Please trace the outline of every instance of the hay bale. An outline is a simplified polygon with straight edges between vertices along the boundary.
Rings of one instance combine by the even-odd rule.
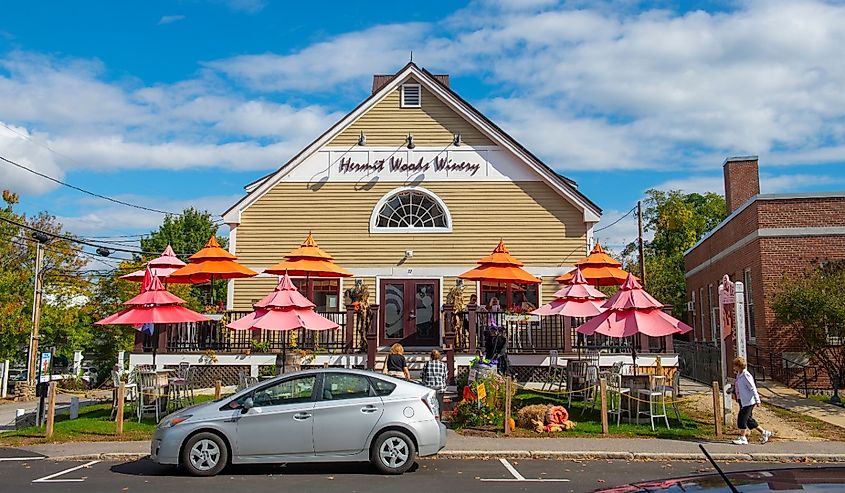
[[[535,429],[534,421],[538,420],[542,423],[544,421],[546,413],[551,407],[551,405],[543,404],[534,404],[521,408],[517,413],[517,424],[520,428],[531,429]]]

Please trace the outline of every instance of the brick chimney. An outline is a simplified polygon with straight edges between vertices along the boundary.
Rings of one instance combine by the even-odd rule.
[[[731,157],[726,159],[723,165],[726,205],[728,214],[732,213],[749,199],[760,193],[760,189],[758,165],[758,156],[743,156],[741,157]]]

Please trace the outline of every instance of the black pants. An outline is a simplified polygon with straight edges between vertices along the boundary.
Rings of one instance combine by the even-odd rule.
[[[737,426],[740,430],[745,429],[752,430],[758,428],[758,424],[751,414],[755,405],[749,405],[741,408],[738,414],[737,422]]]

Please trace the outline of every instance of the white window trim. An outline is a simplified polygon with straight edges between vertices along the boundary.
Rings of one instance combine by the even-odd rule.
[[[422,101],[422,90],[420,84],[402,84],[401,86],[400,103],[400,107],[405,108],[420,108]],[[405,104],[405,87],[416,87],[418,91],[419,97],[419,104],[415,105],[411,105]]]
[[[450,211],[443,200],[438,196],[432,192],[422,187],[410,186],[396,188],[384,194],[376,204],[372,211],[369,224],[369,229],[370,233],[384,233],[391,234],[398,233],[402,234],[413,233],[448,233],[452,232],[452,219]],[[388,200],[397,194],[406,191],[411,191],[421,193],[434,200],[443,211],[447,223],[447,227],[441,227],[423,228],[415,227],[395,228],[381,227],[377,226],[379,212]]]

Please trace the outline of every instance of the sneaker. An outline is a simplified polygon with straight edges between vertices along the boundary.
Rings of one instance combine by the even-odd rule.
[[[764,431],[762,432],[762,436],[761,443],[763,444],[767,443],[771,437],[773,433],[770,431]]]
[[[733,444],[740,445],[747,445],[748,443],[748,441],[746,437],[742,436],[732,441]]]

